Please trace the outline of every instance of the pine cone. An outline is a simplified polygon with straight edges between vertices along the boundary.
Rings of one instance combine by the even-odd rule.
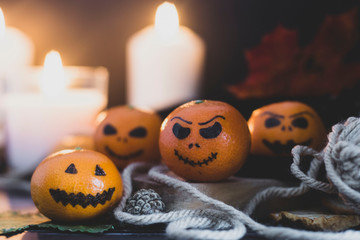
[[[134,215],[145,215],[155,213],[163,212],[165,208],[165,204],[162,201],[160,195],[153,190],[151,189],[139,189],[133,196],[127,200],[124,210],[124,211]]]

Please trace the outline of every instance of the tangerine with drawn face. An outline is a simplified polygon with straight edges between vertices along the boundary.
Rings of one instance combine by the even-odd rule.
[[[128,164],[137,161],[157,162],[160,158],[158,143],[159,131],[161,123],[161,118],[154,112],[137,109],[130,106],[120,106],[111,108],[105,112],[103,118],[98,125],[94,137],[94,142],[96,150],[105,154],[116,164],[119,169],[124,169]]]
[[[252,140],[251,153],[255,155],[280,156],[291,156],[291,149],[296,145],[302,145],[309,146],[315,149],[319,150],[325,145],[326,137],[326,133],[325,128],[318,114],[309,106],[300,102],[290,101],[285,101],[264,106],[254,111],[248,121],[250,131]]]
[[[117,206],[121,198],[123,189],[121,177],[119,171],[111,160],[103,154],[89,150],[62,150],[49,156],[42,161],[35,170],[31,179],[31,196],[36,206],[40,212],[49,218],[55,221],[68,222],[83,221],[92,219],[107,213]]]
[[[177,175],[187,180],[202,182],[213,182],[223,180],[237,172],[244,163],[250,148],[250,135],[246,121],[240,113],[232,106],[224,102],[208,100],[198,100],[189,102],[180,106],[170,113],[162,123],[159,141],[160,151],[163,162]]]

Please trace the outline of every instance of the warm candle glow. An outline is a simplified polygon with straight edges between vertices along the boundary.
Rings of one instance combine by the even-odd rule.
[[[175,5],[168,2],[164,2],[164,3],[160,5],[157,9],[155,19],[155,27],[159,34],[166,38],[168,38],[172,37],[178,33],[179,29],[179,19],[177,11]]]
[[[3,12],[1,8],[0,9],[0,39],[1,41],[4,37],[5,33],[5,20]]]
[[[40,87],[42,91],[45,95],[52,96],[58,95],[59,94],[64,91],[65,87],[65,81],[64,70],[62,64],[61,56],[60,56],[59,52],[52,50],[46,56],[44,63],[44,67],[42,76],[40,80]]]

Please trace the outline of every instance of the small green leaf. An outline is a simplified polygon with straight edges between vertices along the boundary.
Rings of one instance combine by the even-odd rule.
[[[30,230],[42,228],[43,229],[55,229],[61,231],[77,232],[92,233],[102,233],[107,231],[114,230],[118,223],[115,219],[111,218],[108,216],[103,216],[102,218],[95,221],[83,223],[74,223],[70,224],[66,223],[57,223],[52,221],[46,217],[39,213],[22,213],[13,211],[6,212],[0,213],[0,235],[4,235],[15,234],[20,233],[26,230]]]
[[[115,229],[114,228],[113,224],[95,224],[87,225],[67,224],[59,224],[52,222],[45,222],[47,223],[42,223],[36,226],[40,228],[45,228],[56,229],[62,231],[78,232],[93,233],[102,233],[111,230]]]

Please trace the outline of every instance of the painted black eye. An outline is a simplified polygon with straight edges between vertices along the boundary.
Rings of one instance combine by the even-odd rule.
[[[281,123],[279,119],[272,117],[270,117],[266,119],[265,123],[265,127],[268,128],[272,128],[277,126],[281,124],[279,123]]]
[[[76,169],[74,164],[72,162],[65,171],[65,173],[73,174],[77,174],[77,169]]]
[[[146,137],[147,133],[147,130],[143,127],[138,127],[130,131],[129,136],[133,137],[140,138]]]
[[[117,131],[115,127],[110,124],[106,124],[103,131],[104,135],[113,135],[117,134]]]
[[[96,165],[95,174],[97,176],[106,176],[106,174],[102,168],[98,165]]]
[[[211,126],[207,128],[203,128],[199,130],[200,135],[205,138],[208,139],[215,138],[221,133],[222,129],[222,127],[220,123],[219,122],[215,122],[214,125]]]
[[[300,118],[297,118],[292,121],[292,125],[295,127],[301,128],[304,129],[308,127],[308,123],[307,119],[303,117],[298,117]]]
[[[175,123],[172,130],[173,130],[174,135],[179,139],[183,139],[187,137],[190,133],[190,128],[185,128],[180,125],[181,124]]]

